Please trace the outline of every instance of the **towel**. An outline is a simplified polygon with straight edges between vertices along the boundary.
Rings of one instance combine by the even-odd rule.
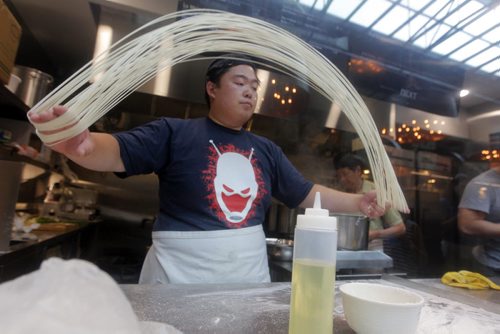
[[[443,275],[441,279],[442,283],[450,286],[459,287],[478,290],[491,288],[496,290],[500,290],[500,286],[496,284],[492,281],[486,277],[478,273],[471,272],[464,270],[457,272],[448,272]]]

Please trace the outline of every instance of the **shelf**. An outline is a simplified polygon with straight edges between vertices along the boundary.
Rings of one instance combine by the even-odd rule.
[[[27,121],[26,113],[30,108],[26,105],[14,94],[8,90],[5,86],[0,84],[0,118],[7,118],[11,119]]]

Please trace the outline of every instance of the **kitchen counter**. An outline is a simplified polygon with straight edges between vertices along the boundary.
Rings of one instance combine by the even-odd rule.
[[[13,234],[13,239],[9,250],[0,252],[0,283],[30,272],[39,268],[41,262],[48,256],[58,256],[66,259],[80,257],[80,246],[82,237],[91,235],[94,230],[95,223],[80,222],[69,228],[65,229],[49,231],[47,230],[34,230],[29,234],[36,240],[21,240],[21,234]]]
[[[393,267],[393,259],[381,251],[366,251],[368,250],[355,251],[339,250],[337,252],[336,261],[337,279],[350,278],[357,276],[366,278],[372,276],[372,278],[380,278],[384,271]],[[272,281],[291,281],[292,261],[280,261],[269,259],[269,263]]]
[[[121,285],[139,319],[143,321],[155,321],[167,323],[186,333],[288,333],[288,328],[290,293],[290,283],[269,283],[261,284],[143,285]],[[420,320],[418,334],[435,333],[462,333],[464,329],[470,333],[493,333],[500,327],[499,296],[497,291],[472,291],[444,286],[435,279],[413,281],[385,276],[384,279],[367,281],[383,284],[397,286],[412,290],[422,295],[425,301]],[[348,281],[337,281],[335,292],[334,329],[336,334],[343,333],[354,333],[349,327],[343,314],[342,303],[338,287]],[[466,295],[469,303],[463,303],[459,300]],[[435,286],[436,290],[429,290],[429,286]]]

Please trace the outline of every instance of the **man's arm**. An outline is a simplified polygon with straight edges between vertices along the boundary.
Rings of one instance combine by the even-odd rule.
[[[459,208],[458,215],[458,226],[460,231],[466,234],[470,235],[490,237],[500,237],[500,224],[493,223],[489,221],[485,220],[486,215],[484,212],[463,208]]]
[[[378,205],[376,199],[376,192],[369,192],[365,194],[352,194],[343,192],[315,184],[312,188],[307,196],[300,205],[300,207],[307,208],[313,206],[314,202],[315,193],[319,191],[321,194],[322,207],[330,211],[341,212],[360,212],[371,218],[378,217],[384,214],[385,209]]]
[[[88,129],[81,133],[67,140],[49,146],[55,151],[63,154],[76,163],[86,168],[97,171],[123,172],[125,169],[120,154],[120,150],[118,142],[112,135],[103,133],[91,133]],[[28,113],[29,120],[34,123],[41,123],[49,121],[58,117],[65,113],[67,109],[61,106],[57,106],[41,113]]]
[[[406,231],[406,228],[403,222],[400,223],[392,226],[388,228],[377,230],[370,230],[369,233],[369,240],[378,239],[384,239],[396,237],[403,235]]]

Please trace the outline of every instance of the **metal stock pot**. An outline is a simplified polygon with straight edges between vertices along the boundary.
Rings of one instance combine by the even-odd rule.
[[[14,93],[30,108],[34,106],[39,101],[49,93],[52,88],[54,80],[52,76],[39,70],[28,67],[16,65],[13,69],[13,74],[17,75],[21,80],[21,82]]]
[[[361,215],[357,215],[337,213],[333,213],[329,215],[337,218],[338,240],[337,248],[343,250],[366,250],[368,246],[369,221],[368,217]]]

